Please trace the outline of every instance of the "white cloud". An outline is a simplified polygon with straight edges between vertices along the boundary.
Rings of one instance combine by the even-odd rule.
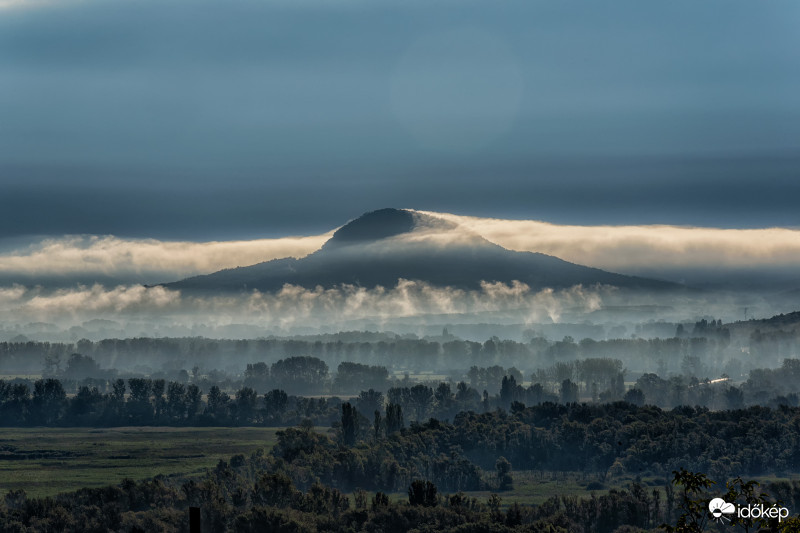
[[[128,240],[110,236],[70,236],[42,241],[26,248],[0,254],[0,275],[24,274],[28,276],[43,276],[100,275],[120,277],[133,275],[156,282],[229,268],[248,265],[283,257],[302,257],[316,250],[330,237],[330,233],[324,235],[243,241],[195,242],[178,242],[153,240]]]
[[[660,225],[636,226],[590,226],[560,225],[530,220],[511,220],[471,217],[440,213],[428,213],[457,223],[495,243],[512,250],[541,252],[573,262],[611,270],[627,270],[639,268],[726,268],[787,267],[800,265],[800,230],[783,228],[745,229],[730,229]]]
[[[430,227],[400,240],[435,245],[458,242],[468,244],[478,235],[511,250],[541,252],[577,263],[620,272],[693,269],[784,268],[800,266],[800,230],[784,228],[738,229],[668,226],[590,226],[560,225],[530,220],[509,220],[472,217],[433,212],[427,213],[457,223],[461,229]],[[0,275],[7,280],[30,282],[30,278],[54,276],[85,279],[98,276],[133,282],[158,283],[223,269],[249,265],[282,257],[302,257],[320,248],[332,235],[332,231],[326,234],[243,241],[185,242],[124,239],[112,236],[68,236],[50,239],[0,254]]]
[[[15,323],[46,321],[73,323],[99,317],[124,321],[138,317],[188,325],[199,323],[220,325],[234,323],[258,325],[265,328],[301,326],[319,327],[366,319],[380,321],[423,315],[489,313],[507,310],[524,322],[558,322],[565,308],[593,311],[599,308],[603,298],[613,294],[613,287],[586,288],[579,286],[557,291],[550,289],[535,291],[523,283],[483,283],[478,291],[433,286],[423,282],[400,279],[394,287],[365,288],[346,284],[331,288],[318,287],[310,289],[288,284],[275,293],[254,292],[211,296],[193,296],[159,286],[125,285],[107,288],[99,284],[50,290],[38,288],[28,289],[18,286],[0,288],[0,319]]]
[[[178,302],[180,294],[160,286],[147,288],[141,285],[121,286],[109,289],[97,284],[91,287],[81,287],[69,289],[60,289],[50,293],[40,293],[37,289],[16,298],[20,310],[33,316],[40,314],[74,315],[101,313],[125,313],[139,311],[150,311],[163,309]]]

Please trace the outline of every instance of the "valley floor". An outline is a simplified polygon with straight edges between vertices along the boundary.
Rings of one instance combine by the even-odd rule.
[[[126,478],[137,480],[151,478],[157,475],[178,475],[186,477],[203,473],[208,468],[213,468],[220,459],[229,460],[231,456],[239,453],[248,455],[259,448],[271,448],[276,441],[275,433],[281,428],[238,427],[210,428],[130,427],[110,428],[0,428],[0,495],[15,489],[24,489],[29,497],[44,497],[85,487],[99,487],[117,484]]]

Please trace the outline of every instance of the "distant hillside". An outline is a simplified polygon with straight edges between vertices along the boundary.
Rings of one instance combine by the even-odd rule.
[[[788,313],[776,315],[765,319],[754,319],[741,323],[744,324],[750,324],[758,326],[764,326],[776,328],[795,327],[800,325],[800,311],[796,311]]]
[[[649,279],[622,275],[571,263],[549,255],[508,250],[464,229],[453,223],[429,215],[401,209],[381,209],[363,215],[340,228],[320,250],[302,259],[286,258],[189,278],[163,285],[170,288],[191,292],[242,291],[276,291],[286,283],[309,288],[350,284],[366,287],[394,287],[399,279],[420,280],[439,286],[448,286],[466,289],[478,289],[483,281],[511,283],[516,280],[535,288],[562,288],[578,285],[608,284],[622,288],[660,290],[682,288],[680,285]]]

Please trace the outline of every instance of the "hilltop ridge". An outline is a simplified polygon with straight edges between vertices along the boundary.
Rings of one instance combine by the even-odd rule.
[[[163,285],[170,288],[186,291],[275,291],[288,284],[311,288],[319,286],[325,288],[346,284],[368,287],[393,287],[399,279],[419,280],[438,286],[478,289],[483,282],[523,282],[535,289],[604,284],[625,288],[657,290],[682,287],[680,285],[649,279],[617,274],[568,262],[546,254],[508,250],[452,222],[427,214],[405,209],[386,208],[363,214],[344,225],[317,251],[301,259],[285,258],[189,278]]]

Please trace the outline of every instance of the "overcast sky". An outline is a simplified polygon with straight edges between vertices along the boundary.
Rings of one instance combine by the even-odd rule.
[[[723,227],[799,227],[797,203],[800,191],[800,2],[786,1],[557,2],[377,1],[32,1],[0,0],[0,245],[28,235],[86,234],[196,241],[321,234],[368,210],[393,206],[489,217],[542,220],[562,224],[666,224]]]

